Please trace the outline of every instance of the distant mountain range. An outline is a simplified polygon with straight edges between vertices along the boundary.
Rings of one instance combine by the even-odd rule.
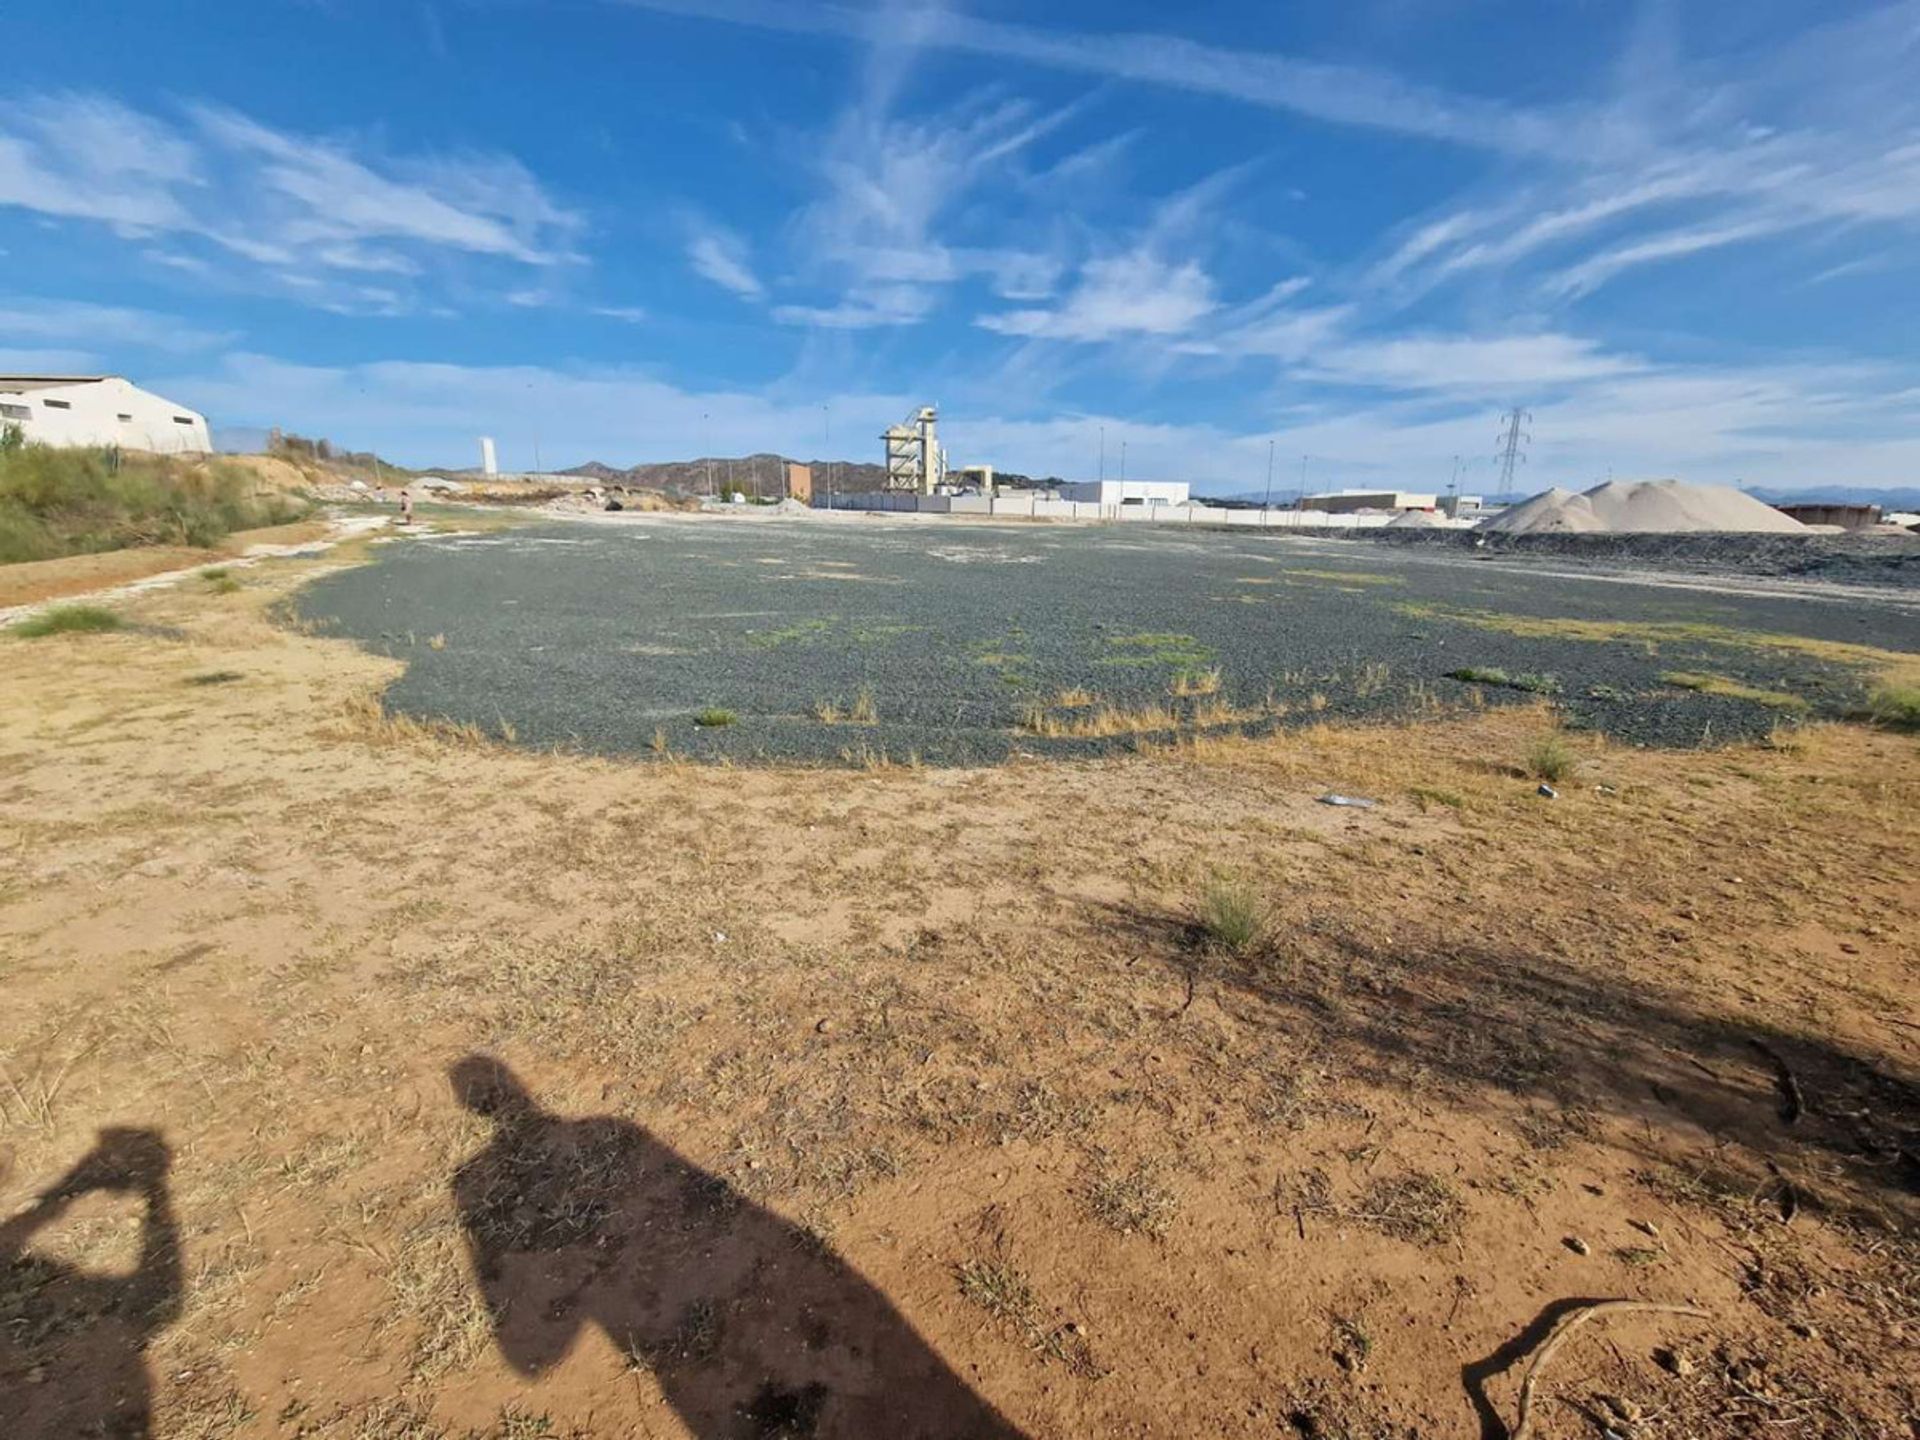
[[[594,460],[558,473],[570,477],[681,494],[724,492],[730,483],[733,489],[745,494],[784,495],[786,457],[764,452],[740,457],[703,457],[689,460],[640,464],[621,469]],[[810,465],[815,493],[824,495],[829,485],[838,494],[864,493],[884,489],[886,471],[882,464],[814,460],[797,462]],[[1023,475],[997,471],[996,484],[1017,487],[1060,482],[1049,480],[1036,482]]]

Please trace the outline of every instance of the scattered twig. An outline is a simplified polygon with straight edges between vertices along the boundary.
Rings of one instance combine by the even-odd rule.
[[[1557,1322],[1536,1354],[1522,1382],[1515,1425],[1510,1433],[1510,1440],[1527,1440],[1530,1425],[1534,1388],[1541,1374],[1557,1350],[1574,1331],[1596,1317],[1628,1313],[1650,1313],[1679,1315],[1699,1319],[1710,1318],[1705,1311],[1687,1306],[1628,1300],[1613,1300],[1593,1303],[1568,1313]]]

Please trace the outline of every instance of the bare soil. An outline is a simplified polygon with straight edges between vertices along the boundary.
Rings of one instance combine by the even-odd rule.
[[[87,594],[154,576],[242,555],[253,545],[294,545],[321,538],[330,528],[323,518],[232,533],[217,547],[145,546],[0,566],[0,609]]]
[[[1920,755],[1911,736],[1815,725],[1771,745],[1674,754],[1568,737],[1579,766],[1548,801],[1521,769],[1547,721],[1541,711],[1187,743],[1115,759],[949,771],[752,769],[532,753],[380,711],[398,664],[270,623],[268,607],[299,580],[353,561],[340,553],[256,573],[233,595],[188,586],[131,602],[128,631],[0,643],[0,1413],[14,1436],[1478,1436],[1507,1434],[1530,1355],[1583,1302],[1626,1297],[1705,1311],[1604,1316],[1572,1335],[1537,1382],[1531,1436],[1910,1436],[1915,1425],[1920,901]],[[1258,907],[1253,936],[1228,947],[1197,922],[1227,871]],[[1329,789],[1380,800],[1367,811],[1318,804]]]

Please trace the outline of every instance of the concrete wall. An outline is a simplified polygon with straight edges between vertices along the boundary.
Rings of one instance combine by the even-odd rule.
[[[833,509],[875,512],[961,515],[985,518],[1243,527],[1275,529],[1317,529],[1372,528],[1386,525],[1391,516],[1384,514],[1338,514],[1284,510],[1226,509],[1201,505],[1121,505],[1044,499],[1036,492],[1016,492],[992,498],[981,496],[922,496],[901,492],[869,492],[835,495]]]
[[[99,380],[8,392],[0,381],[0,423],[18,423],[28,442],[60,447],[118,447],[161,453],[211,453],[213,446],[205,417],[135,386],[117,376]]]
[[[1118,504],[1126,500],[1177,505],[1187,503],[1190,497],[1189,482],[1104,480],[1085,482],[1071,482],[1060,487],[1061,499],[1079,503]]]

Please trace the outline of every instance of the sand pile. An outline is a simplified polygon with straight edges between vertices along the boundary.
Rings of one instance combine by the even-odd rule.
[[[1554,487],[1482,523],[1481,529],[1512,534],[1574,533],[1807,533],[1807,526],[1732,487],[1691,484],[1672,479],[1655,481],[1611,481],[1577,495]]]
[[[1407,510],[1388,522],[1386,528],[1399,529],[1425,529],[1446,528],[1446,522],[1443,518],[1433,512],[1421,510]]]

